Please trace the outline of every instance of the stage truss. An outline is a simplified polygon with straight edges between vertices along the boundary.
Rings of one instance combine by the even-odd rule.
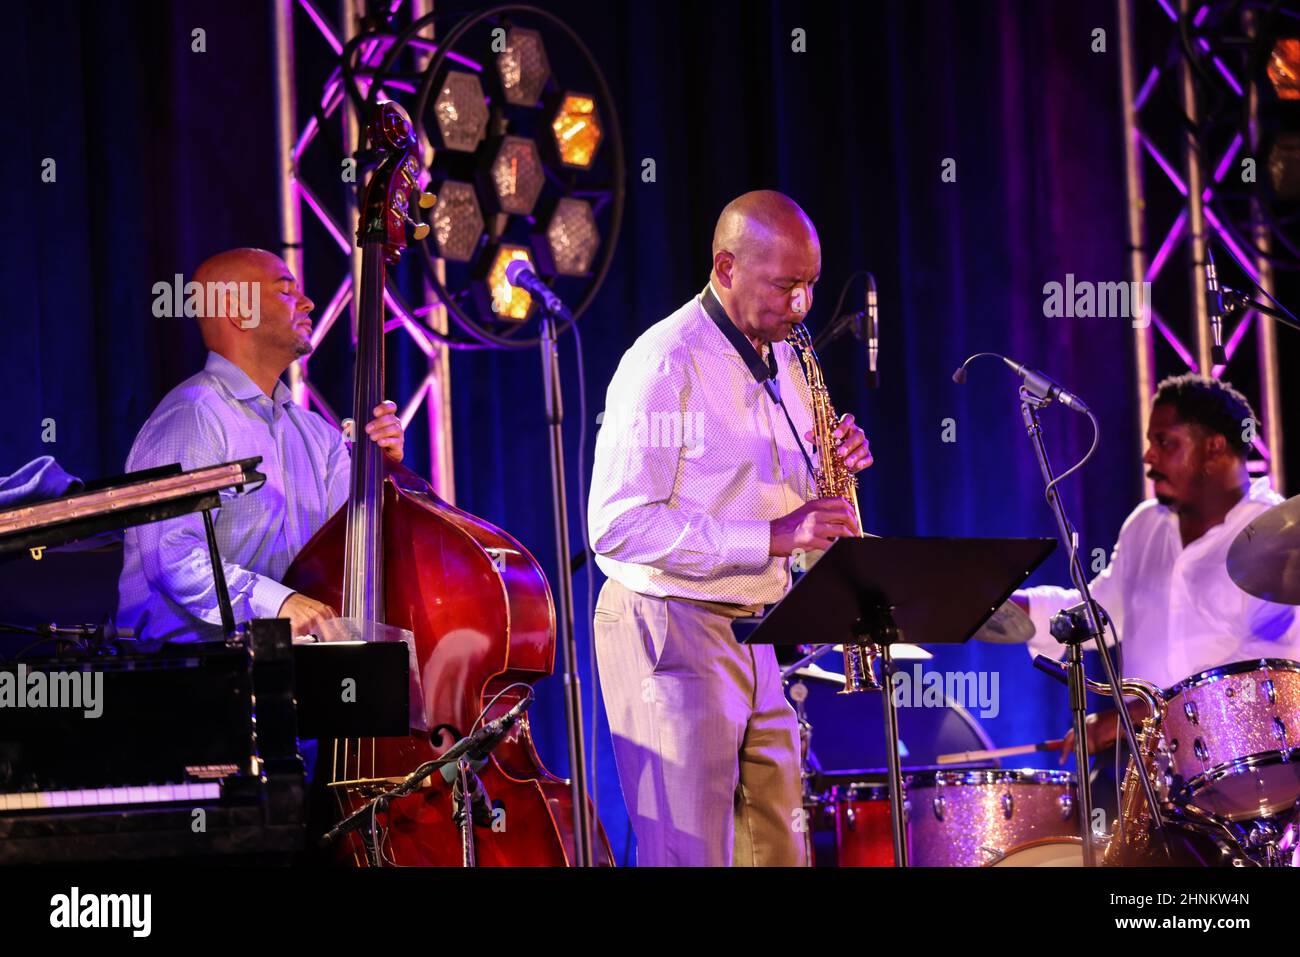
[[[1227,366],[1212,365],[1206,287],[1207,241],[1213,236],[1231,251],[1249,277],[1270,293],[1274,291],[1270,233],[1262,217],[1257,193],[1251,197],[1249,223],[1234,224],[1216,200],[1242,172],[1242,160],[1253,157],[1259,177],[1266,175],[1261,150],[1259,78],[1245,68],[1245,48],[1224,40],[1230,35],[1253,37],[1260,24],[1249,9],[1238,19],[1230,15],[1241,5],[1220,0],[1205,4],[1184,0],[1150,0],[1170,27],[1164,60],[1140,75],[1136,60],[1133,0],[1117,0],[1124,123],[1124,153],[1128,214],[1127,229],[1130,281],[1156,283],[1182,246],[1189,246],[1189,318],[1182,321],[1148,303],[1150,324],[1135,330],[1136,404],[1139,414],[1139,456],[1144,451],[1146,423],[1156,383],[1157,348],[1169,348],[1184,369],[1221,377],[1228,368],[1240,368],[1244,360],[1242,345],[1248,331],[1255,330],[1258,399],[1253,403],[1260,420],[1248,469],[1254,474],[1268,473],[1276,490],[1284,489],[1282,415],[1280,406],[1275,322],[1250,310],[1223,332]],[[1157,222],[1143,170],[1153,166],[1152,189],[1171,190],[1181,199],[1173,222]],[[1235,98],[1246,118],[1244,128],[1231,131],[1207,121],[1206,103],[1216,96],[1216,114],[1223,116],[1223,98]],[[1180,125],[1178,152],[1159,146],[1158,124],[1175,118]],[[1163,83],[1174,88],[1183,116],[1155,95]],[[1228,257],[1216,259],[1221,282]],[[1214,90],[1207,89],[1206,72],[1213,77]],[[1189,46],[1198,59],[1195,65],[1187,54]],[[1151,237],[1159,237],[1150,256]],[[1240,240],[1248,235],[1254,250]]]

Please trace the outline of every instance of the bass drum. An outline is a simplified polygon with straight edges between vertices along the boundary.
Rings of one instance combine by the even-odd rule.
[[[1012,847],[998,859],[991,862],[986,866],[997,867],[1083,867],[1085,863],[1082,838],[1065,836],[1035,839]]]
[[[888,766],[883,712],[879,693],[843,695],[837,693],[843,686],[843,677],[832,672],[822,673],[840,680],[838,684],[812,676],[803,669],[786,681],[787,695],[801,694],[811,730],[812,767],[837,777]],[[943,707],[906,707],[898,709],[902,764],[911,767],[936,767],[939,754],[992,749],[994,745],[977,720],[964,708],[945,695]],[[806,691],[796,691],[796,685],[801,685]]]

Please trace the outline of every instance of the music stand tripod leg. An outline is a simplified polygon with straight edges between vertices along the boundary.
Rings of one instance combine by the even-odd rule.
[[[228,638],[234,634],[236,627],[226,579],[218,548],[210,509],[202,510],[208,549],[213,572],[214,583],[224,636]]]
[[[902,781],[897,708],[893,693],[894,663],[891,650],[891,643],[904,640],[890,608],[881,603],[866,608],[854,627],[855,639],[869,641],[880,648],[881,680],[887,748],[887,761],[892,839],[894,848],[895,866],[909,867],[904,807],[905,797]]]
[[[899,735],[897,710],[893,692],[893,681],[894,665],[889,643],[881,646],[883,704],[887,739],[887,758],[891,813],[891,826],[896,867],[909,867],[905,825],[905,795],[902,782],[899,748]]]

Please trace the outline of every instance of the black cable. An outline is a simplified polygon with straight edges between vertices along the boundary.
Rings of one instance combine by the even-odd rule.
[[[1300,320],[1284,305],[1269,292],[1260,285],[1252,280],[1252,284],[1276,306],[1281,311],[1291,318],[1293,322],[1300,324]],[[1220,243],[1220,246],[1226,250],[1230,256],[1249,278],[1250,272],[1226,243]]]
[[[1218,202],[1216,197],[1211,200],[1209,205],[1218,215],[1222,228],[1240,245],[1248,248],[1258,257],[1266,260],[1275,268],[1290,271],[1300,270],[1300,247],[1293,245],[1266,204],[1261,201],[1256,206],[1261,216],[1266,219],[1271,233],[1294,258],[1288,259],[1280,257],[1275,253],[1263,251],[1252,239],[1241,234],[1232,219]]]
[[[1081,460],[1069,469],[1052,480],[1045,488],[1045,495],[1048,500],[1048,504],[1051,505],[1051,494],[1059,483],[1079,469],[1091,458],[1099,444],[1099,424],[1091,410],[1087,410],[1087,415],[1092,425],[1093,431],[1093,438],[1092,443],[1088,451]]]

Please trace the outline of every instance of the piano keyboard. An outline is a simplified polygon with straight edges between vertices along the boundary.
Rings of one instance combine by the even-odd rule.
[[[216,799],[221,797],[221,784],[214,782],[158,785],[87,789],[55,790],[0,794],[0,812],[12,811],[158,804]]]

